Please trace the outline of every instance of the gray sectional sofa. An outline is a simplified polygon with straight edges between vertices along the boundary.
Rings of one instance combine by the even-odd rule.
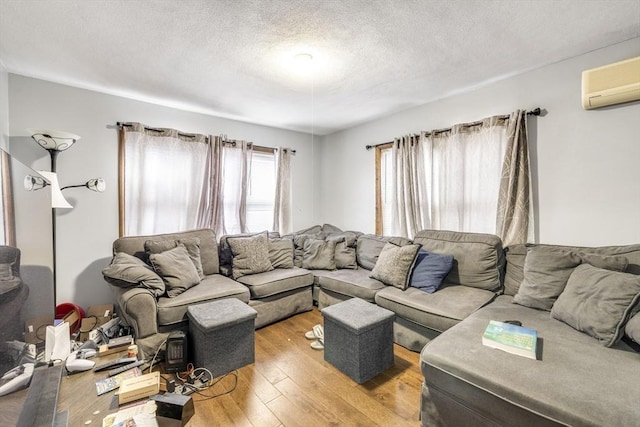
[[[590,272],[589,267],[576,268],[588,261],[603,271],[624,271],[632,280],[640,279],[640,245],[593,248],[579,248],[544,245],[520,245],[504,248],[496,235],[427,230],[419,231],[413,240],[343,231],[326,223],[282,237],[276,234],[223,236],[218,244],[211,229],[152,236],[125,237],[114,241],[114,262],[103,273],[116,292],[119,314],[133,327],[144,352],[154,351],[171,329],[186,327],[186,306],[221,298],[235,297],[257,309],[256,328],[310,309],[316,304],[320,309],[355,296],[395,312],[394,338],[397,343],[421,354],[421,368],[425,378],[422,391],[421,414],[422,426],[439,425],[640,425],[640,386],[640,352],[640,314],[636,315],[640,291],[624,313],[627,336],[618,342],[625,329],[619,325],[607,348],[596,337],[601,330],[579,332],[581,319],[567,319],[553,303],[562,291],[548,289],[554,275],[564,276],[561,288],[575,288],[579,273]],[[190,238],[198,237],[203,279],[172,298],[154,288],[157,284],[149,249],[149,241],[172,241],[189,249]],[[481,337],[489,320],[518,320],[539,333],[539,356],[535,361],[482,346]],[[431,294],[410,286],[405,258],[389,258],[385,252],[389,246],[411,258],[419,248],[452,257],[454,261],[439,290]],[[137,275],[123,274],[115,265],[120,252],[135,257]],[[380,274],[381,261],[406,272],[399,280]],[[263,252],[267,246],[270,262],[253,258],[258,239]],[[554,265],[555,259],[564,259],[566,265]]]

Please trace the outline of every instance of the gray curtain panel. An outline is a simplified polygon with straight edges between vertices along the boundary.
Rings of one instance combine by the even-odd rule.
[[[509,116],[507,128],[507,145],[502,168],[496,223],[496,233],[503,241],[504,247],[529,241],[533,233],[533,222],[531,218],[531,192],[527,133],[527,121],[526,110],[517,110]]]

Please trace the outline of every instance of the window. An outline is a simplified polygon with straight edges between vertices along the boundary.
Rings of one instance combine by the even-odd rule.
[[[506,128],[502,126],[492,126],[475,129],[458,127],[453,131],[439,133],[434,137],[423,137],[420,142],[423,146],[426,189],[423,199],[427,201],[428,223],[425,228],[486,233],[495,233],[498,199],[502,164],[506,148]],[[393,143],[376,146],[376,234],[400,235],[394,228],[392,215],[393,191],[395,176],[393,153]]]
[[[250,232],[258,232],[272,229],[274,212],[274,206],[276,186],[276,172],[275,157],[273,153],[253,151],[251,162],[251,167],[250,186],[248,192],[246,205],[247,211],[247,227]]]
[[[174,232],[204,227],[214,228],[218,235],[269,230],[273,229],[277,178],[275,149],[263,147],[248,148],[248,144],[242,142],[242,148],[227,144],[218,139],[213,142],[203,135],[183,134],[173,130],[147,128],[139,124],[132,124],[121,133],[121,235],[145,235]],[[214,158],[216,149],[219,154]]]

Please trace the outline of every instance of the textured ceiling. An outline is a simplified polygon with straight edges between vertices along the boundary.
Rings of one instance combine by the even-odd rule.
[[[223,0],[108,0],[54,0],[46,1],[0,0],[0,58],[9,72],[189,110],[277,127],[326,134],[518,73],[640,36],[640,0]],[[301,51],[314,55],[310,70],[294,69],[292,58]]]

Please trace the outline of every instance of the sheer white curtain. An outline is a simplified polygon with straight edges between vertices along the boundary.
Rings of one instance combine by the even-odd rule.
[[[210,147],[205,136],[197,134],[186,135],[172,129],[149,129],[138,123],[134,123],[124,127],[124,235],[139,235],[178,231],[196,228],[199,224],[200,210],[207,183],[205,179]]]
[[[249,181],[251,174],[251,161],[253,152],[252,144],[245,141],[236,141],[235,146],[225,146],[222,153],[222,192],[217,196],[223,201],[222,218],[219,218],[222,231],[219,235],[230,234],[245,233],[249,231],[247,225],[247,196]]]
[[[430,227],[434,229],[488,233],[495,233],[499,190],[501,177],[501,169],[507,144],[506,129],[503,118],[492,117],[476,123],[457,125],[446,131],[433,131],[428,138],[423,138],[425,166],[427,183],[427,197],[430,202],[429,207]]]
[[[280,147],[277,149],[276,168],[276,182],[274,212],[273,225],[272,229],[284,235],[292,232],[291,191],[291,162],[292,150]]]
[[[417,135],[409,135],[395,139],[392,148],[392,157],[393,173],[391,185],[391,198],[392,202],[391,209],[391,235],[412,238],[416,232],[429,227],[428,204],[426,187],[424,157],[422,149],[423,145]]]

